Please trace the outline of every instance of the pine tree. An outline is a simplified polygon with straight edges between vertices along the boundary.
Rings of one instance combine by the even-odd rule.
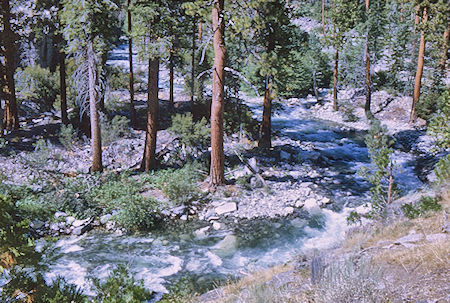
[[[224,0],[214,0],[212,6],[212,24],[214,32],[214,39],[213,43],[214,47],[214,51],[213,88],[211,110],[211,156],[210,179],[210,183],[213,187],[225,183],[224,170],[223,130],[224,100],[224,90],[225,74],[224,72],[226,56],[226,49],[224,37],[225,23]]]
[[[15,87],[14,73],[16,65],[14,61],[15,53],[15,47],[14,43],[15,39],[15,35],[11,28],[11,9],[9,0],[1,0],[1,11],[3,31],[1,34],[3,42],[3,48],[2,53],[4,57],[3,88],[3,92],[5,96],[5,106],[3,120],[3,128],[8,131],[19,128],[19,123]]]
[[[108,45],[114,38],[117,32],[117,17],[114,13],[118,11],[118,4],[109,0],[94,1],[64,0],[61,12],[61,21],[64,27],[64,37],[68,44],[67,50],[77,58],[77,72],[80,83],[78,83],[79,96],[78,97],[83,105],[88,99],[89,105],[90,124],[91,134],[92,163],[91,172],[103,171],[102,158],[101,137],[97,104],[99,100],[98,95],[99,90],[98,85],[98,66],[97,62],[99,57],[106,52]]]

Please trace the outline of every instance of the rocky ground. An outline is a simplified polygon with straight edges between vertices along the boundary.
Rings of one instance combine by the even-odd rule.
[[[297,141],[275,134],[273,140],[273,149],[268,153],[262,153],[254,149],[255,145],[252,141],[239,140],[236,136],[226,137],[225,142],[226,154],[234,167],[226,172],[230,185],[210,195],[211,203],[194,209],[187,207],[170,209],[165,212],[168,218],[186,220],[197,217],[201,220],[211,221],[212,227],[216,228],[229,217],[236,218],[246,218],[287,216],[302,209],[307,210],[322,207],[331,207],[336,194],[326,188],[341,183],[334,172],[328,169],[329,160],[310,143]],[[0,157],[0,168],[4,182],[15,184],[31,184],[36,189],[44,187],[46,183],[64,176],[74,176],[88,174],[90,165],[90,146],[86,139],[76,142],[68,148],[61,145],[58,139],[58,119],[49,113],[33,119],[28,119],[22,130],[10,135],[8,144],[3,147]],[[392,97],[383,92],[375,92],[373,99],[373,111],[397,138],[397,147],[408,152],[427,154],[432,144],[431,138],[427,136],[420,125],[407,124],[410,98],[402,97]],[[339,93],[341,97],[354,105],[352,111],[358,121],[352,122],[346,121],[346,111],[333,112],[330,95],[323,92],[323,100],[319,102],[310,96],[304,99],[292,99],[281,102],[282,110],[295,111],[295,114],[336,122],[339,131],[367,130],[369,126],[363,110],[364,98],[358,90],[346,90]],[[103,148],[103,163],[107,171],[133,170],[137,168],[141,159],[145,134],[143,130],[130,129],[129,133]],[[105,225],[105,220],[87,220],[82,224],[67,217],[65,226],[61,221],[58,225],[48,223],[44,225],[54,233],[59,232],[65,234],[72,232],[86,231],[95,226]],[[174,144],[175,136],[163,128],[158,133],[158,153],[167,158],[180,147]],[[47,146],[33,151],[33,144],[39,139],[43,139]],[[260,104],[260,99],[248,98],[248,104]],[[351,192],[344,192],[337,195],[352,196]],[[239,179],[245,179],[244,183],[239,185]]]

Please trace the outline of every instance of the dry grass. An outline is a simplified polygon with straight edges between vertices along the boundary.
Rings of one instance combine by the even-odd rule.
[[[439,242],[426,243],[409,248],[402,248],[386,250],[380,253],[376,254],[376,260],[380,263],[385,263],[389,265],[397,265],[402,266],[407,273],[418,272],[423,274],[446,268],[450,270],[450,243],[443,241],[437,241]]]
[[[388,244],[414,231],[425,236],[442,232],[444,222],[443,211],[450,214],[450,193],[448,188],[441,192],[443,212],[429,213],[416,219],[411,220],[394,216],[390,221],[355,228],[348,232],[346,239],[340,249],[335,250],[330,260],[334,260],[327,268],[330,278],[329,284],[324,282],[316,286],[311,286],[309,279],[309,268],[305,268],[300,272],[293,271],[291,265],[279,266],[249,275],[238,281],[232,282],[210,293],[209,297],[204,296],[196,298],[195,302],[248,303],[309,302],[313,303],[324,302],[416,302],[421,301],[450,302],[450,253],[450,244],[445,241],[429,242],[421,241],[408,248],[400,245],[389,246]],[[353,266],[336,261],[353,255],[357,260],[361,257],[373,260],[366,266]],[[355,294],[360,297],[355,300]],[[283,275],[289,276],[284,280]],[[384,271],[377,271],[380,267]]]

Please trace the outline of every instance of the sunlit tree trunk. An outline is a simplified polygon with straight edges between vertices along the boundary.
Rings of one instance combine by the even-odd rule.
[[[324,38],[326,36],[326,32],[325,17],[325,0],[322,0],[322,26]]]
[[[265,89],[263,109],[263,114],[260,131],[260,138],[258,144],[259,147],[266,148],[271,148],[271,112],[272,100],[271,77],[267,74],[265,82]]]
[[[421,33],[418,58],[417,69],[415,77],[415,82],[414,86],[413,99],[409,122],[414,123],[417,118],[416,106],[418,101],[420,97],[421,83],[423,71],[424,64],[425,42],[426,44],[425,35],[425,30],[422,28]],[[422,23],[425,26],[428,20],[427,8],[425,7],[423,8]]]
[[[6,97],[5,100],[4,116],[3,121],[4,127],[7,131],[19,128],[19,123],[17,105],[15,90],[15,82],[14,77],[15,65],[14,61],[15,51],[13,33],[11,29],[10,18],[11,18],[10,11],[10,5],[8,0],[2,0],[1,5],[3,18],[3,40],[5,51],[4,62],[5,66],[4,83],[5,81],[4,93]]]
[[[131,0],[127,0],[127,21],[129,38],[128,39],[128,49],[129,71],[129,82],[130,104],[130,108],[129,106],[130,114],[130,122],[133,127],[136,126],[136,111],[134,105],[134,80],[133,65],[132,40],[131,36],[132,30],[132,20],[130,4]]]
[[[365,52],[366,74],[366,95],[365,110],[365,114],[367,119],[372,119],[373,117],[372,113],[371,112],[371,83],[370,62],[369,40],[369,27],[370,25],[368,23],[366,33]],[[366,0],[365,2],[367,18],[368,20],[369,16],[370,0]]]
[[[446,65],[448,53],[448,45],[450,36],[450,32],[448,28],[448,26],[444,33],[443,38],[444,43],[443,41],[441,56],[439,64],[439,70],[440,70],[442,74],[444,74],[446,69]]]
[[[147,117],[146,136],[145,138],[144,153],[141,165],[141,169],[147,172],[156,168],[156,160],[155,156],[157,136],[158,123],[157,122],[159,106],[158,94],[159,88],[159,58],[149,58],[148,85]]]
[[[271,148],[271,111],[273,95],[272,90],[272,75],[266,75],[265,84],[265,89],[263,109],[263,113],[261,125],[260,129],[258,146],[264,148]],[[268,42],[267,49],[267,53],[270,54],[275,49],[274,36],[273,31],[270,30],[270,24],[267,24],[267,28],[269,29],[269,34],[267,38]]]
[[[226,48],[224,38],[225,23],[224,20],[224,0],[214,0],[212,8],[212,20],[214,32],[214,59],[212,103],[211,106],[211,155],[210,178],[210,185],[215,186],[225,183],[224,170],[223,130],[224,98],[224,71],[226,56]]]
[[[91,132],[91,141],[92,163],[91,172],[99,172],[103,170],[102,161],[101,134],[100,129],[99,118],[97,108],[97,104],[96,88],[95,84],[96,80],[96,74],[97,70],[95,64],[94,56],[95,56],[93,49],[92,41],[90,41],[87,47],[88,69],[89,96],[89,100]]]
[[[334,64],[333,79],[333,110],[336,111],[338,110],[337,97],[337,92],[338,74],[338,67],[339,55],[339,51],[338,47],[336,47]]]
[[[416,29],[420,21],[420,7],[421,6],[417,5],[415,10],[415,14],[413,31],[414,35],[413,34],[413,39],[411,49],[411,53],[412,59],[413,61],[415,56],[416,50]]]

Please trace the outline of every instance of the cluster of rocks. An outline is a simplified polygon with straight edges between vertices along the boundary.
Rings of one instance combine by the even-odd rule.
[[[125,230],[116,225],[113,219],[113,214],[107,214],[100,217],[99,218],[93,217],[81,220],[69,215],[64,212],[59,211],[54,214],[54,217],[51,221],[45,222],[38,220],[32,221],[30,226],[38,236],[44,236],[48,235],[52,236],[69,235],[79,236],[97,227],[102,227],[111,232],[121,233]]]

